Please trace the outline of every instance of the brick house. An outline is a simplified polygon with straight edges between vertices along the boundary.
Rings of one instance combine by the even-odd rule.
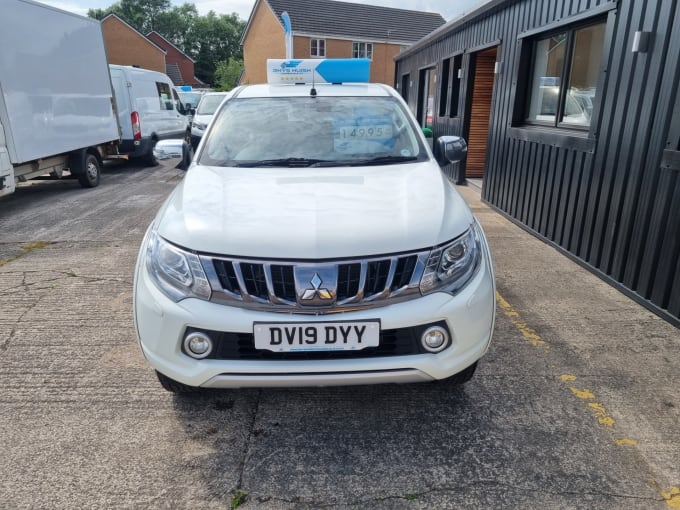
[[[151,31],[146,37],[158,46],[165,50],[165,60],[166,70],[164,71],[172,80],[175,85],[190,85],[194,87],[204,87],[207,85],[199,79],[195,77],[194,72],[195,61],[156,31]]]
[[[102,30],[107,51],[108,62],[112,64],[136,66],[160,72],[166,73],[166,51],[143,35],[117,15],[112,13],[104,17],[101,22]]]
[[[286,11],[290,16],[293,38],[293,57],[298,58],[371,58],[371,81],[393,85],[395,74],[394,56],[446,22],[440,14],[329,0],[256,0],[241,40],[244,58],[244,70],[240,83],[261,83],[266,81],[266,59],[271,58],[286,58],[285,35],[281,14]]]

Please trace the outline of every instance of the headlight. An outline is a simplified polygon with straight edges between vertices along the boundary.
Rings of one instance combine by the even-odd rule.
[[[464,234],[445,246],[433,249],[428,260],[420,285],[420,290],[424,294],[438,290],[454,293],[463,287],[473,276],[481,260],[481,248],[476,227],[474,223]]]
[[[205,130],[207,124],[198,122],[193,122],[192,125],[195,128],[201,130]]]
[[[146,266],[149,274],[154,282],[163,293],[171,299],[176,302],[189,297],[194,297],[207,300],[211,297],[211,289],[203,268],[197,255],[183,250],[169,243],[160,237],[156,232],[151,231],[147,242],[146,259]]]

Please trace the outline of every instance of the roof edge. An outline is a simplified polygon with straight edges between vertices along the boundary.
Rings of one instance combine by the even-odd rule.
[[[111,12],[104,17],[99,23],[103,23],[107,18],[113,17],[117,19],[129,28],[136,33],[147,42],[158,49],[163,52],[164,55],[167,55],[167,51],[156,44],[143,34],[136,29],[122,18],[115,13]]]
[[[447,35],[455,29],[502,6],[518,2],[520,0],[486,0],[486,2],[479,5],[468,13],[465,13],[439,27],[418,41],[395,57],[395,62],[410,56],[415,53],[423,47],[428,45]]]
[[[146,36],[147,40],[151,34],[155,34],[157,35],[175,49],[194,63],[195,63],[195,60],[175,45],[156,30],[151,30]]]

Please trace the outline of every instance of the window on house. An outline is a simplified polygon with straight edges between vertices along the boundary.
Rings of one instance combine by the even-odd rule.
[[[434,101],[436,81],[436,68],[428,68],[420,71],[418,89],[418,98],[417,117],[419,122],[422,127],[432,128]]]
[[[449,117],[456,117],[459,115],[460,85],[460,76],[462,68],[462,55],[456,55],[453,59],[453,63],[451,67],[451,80],[449,108]]]
[[[526,115],[526,122],[553,126],[585,128],[589,128],[593,107],[593,101],[596,96],[600,65],[604,43],[605,23],[601,22],[584,26],[575,27],[535,40],[533,47],[532,69],[529,80],[529,94]]]
[[[311,57],[325,57],[326,53],[325,40],[323,39],[310,39],[310,53]]]
[[[373,55],[373,43],[357,42],[353,42],[353,58],[363,58],[372,59]]]
[[[401,80],[401,85],[400,89],[401,95],[404,100],[404,101],[408,103],[409,99],[410,79],[410,74],[403,74]]]
[[[446,115],[447,109],[447,102],[449,98],[450,70],[451,59],[445,59],[442,63],[442,67],[440,87],[440,92],[439,99],[440,97],[438,114],[440,117]]]

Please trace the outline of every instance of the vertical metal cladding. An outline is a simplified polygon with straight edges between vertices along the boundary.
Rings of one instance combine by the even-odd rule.
[[[458,116],[439,115],[436,107],[433,127],[434,137],[446,134],[464,135],[469,107],[471,54],[481,47],[497,44],[500,67],[494,86],[483,191],[483,199],[539,236],[551,242],[597,274],[671,322],[680,327],[680,84],[680,8],[677,2],[659,0],[492,0],[467,17],[450,23],[447,30],[418,44],[397,59],[397,79],[409,72],[413,83],[409,95],[409,105],[416,111],[419,70],[435,66],[440,74],[444,59],[463,53]],[[530,37],[592,18],[606,20],[606,31],[596,99],[589,133],[526,127],[516,113],[524,93],[521,76],[526,72],[526,48]],[[651,44],[645,53],[631,51],[635,31],[651,31]],[[443,169],[451,178],[460,179],[463,169],[453,165]],[[438,89],[434,104],[441,102]]]

